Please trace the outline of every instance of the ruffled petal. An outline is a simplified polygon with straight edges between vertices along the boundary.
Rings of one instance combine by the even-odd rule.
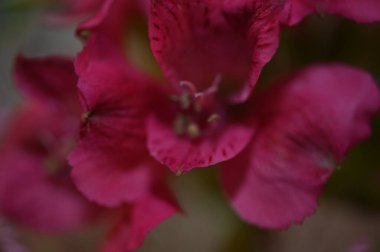
[[[64,114],[57,117],[57,114],[32,104],[29,104],[17,111],[13,111],[4,128],[5,135],[0,147],[0,210],[3,215],[19,223],[42,231],[55,232],[67,231],[79,228],[93,219],[98,209],[81,196],[69,178],[70,168],[65,160],[66,149],[74,135],[75,131],[71,125],[72,121],[67,119]]]
[[[90,36],[101,37],[100,40],[106,40],[122,52],[125,53],[126,43],[125,38],[131,19],[135,18],[136,14],[144,16],[148,12],[149,6],[149,0],[131,0],[127,1],[123,0],[105,0],[102,4],[95,15],[80,25],[77,30],[77,36],[87,39]]]
[[[131,1],[113,0],[105,0],[102,4],[95,15],[91,18],[84,22],[78,27],[77,32],[78,36],[86,38],[94,33],[98,36],[102,36],[106,37],[116,45],[121,47],[123,45],[123,41],[124,35],[122,31],[126,23],[126,12],[128,7],[131,3]]]
[[[133,205],[125,207],[121,210],[125,212],[117,222],[109,234],[102,250],[104,252],[113,252],[126,251],[124,252],[135,251],[140,247],[145,237],[152,229],[165,220],[175,214],[181,211],[176,202],[169,193],[166,188],[162,188],[162,184],[159,188],[155,188],[160,190],[159,194],[153,195],[142,200]]]
[[[25,95],[34,102],[45,104],[47,108],[50,106],[57,108],[61,110],[70,108],[74,110],[79,109],[79,99],[78,99],[76,86],[77,80],[72,59],[56,56],[41,58],[26,58],[21,55],[19,55],[16,60],[15,67],[15,74],[16,84]]]
[[[373,79],[366,72],[346,66],[336,64],[323,66],[313,66],[280,83],[257,98],[254,114],[261,126],[248,148],[234,159],[223,164],[222,173],[222,180],[226,191],[237,213],[246,221],[267,228],[285,228],[294,223],[300,223],[315,211],[318,197],[327,179],[342,160],[352,146],[370,135],[370,120],[380,108],[380,92]]]
[[[71,183],[58,183],[54,179],[50,179],[43,171],[43,160],[36,156],[21,151],[15,152],[2,152],[0,158],[0,174],[1,178],[0,189],[0,210],[2,215],[18,223],[46,232],[60,232],[74,230],[82,227],[95,217],[96,208],[84,199]]]
[[[32,103],[27,103],[13,110],[4,123],[4,135],[1,142],[0,151],[5,150],[12,149],[29,153],[41,156],[49,156],[50,154],[57,158],[63,159],[71,147],[78,129],[78,117],[67,114],[61,111],[52,111],[44,106],[40,106]]]
[[[221,84],[230,85],[229,90],[233,90],[239,94],[230,94],[240,101],[246,99],[254,86],[263,67],[272,57],[278,45],[280,11],[283,5],[280,1],[214,1],[210,0],[204,1],[190,1],[158,0],[153,2],[150,15],[150,37],[152,50],[166,77],[170,80],[174,87],[178,87],[181,81],[188,81],[194,84],[198,91],[206,90],[212,83],[216,76],[221,75],[223,80]]]
[[[142,156],[140,152],[134,151],[127,152],[115,146],[99,146],[99,143],[90,141],[87,139],[81,141],[76,147],[69,157],[69,162],[74,168],[72,172],[72,177],[77,187],[87,198],[100,204],[113,207],[118,206],[126,202],[133,202],[149,194],[151,179],[151,163],[140,159],[144,159],[149,160],[149,157]]]
[[[361,1],[351,0],[289,0],[287,1],[285,10],[284,15],[284,20],[286,24],[290,25],[294,25],[301,21],[305,16],[315,13],[325,13],[344,16],[349,19],[352,19],[358,22],[368,23],[380,21],[380,2],[376,0],[363,0]]]
[[[150,96],[154,96],[154,83],[143,75],[135,71],[128,66],[118,52],[109,44],[98,45],[90,38],[83,52],[79,54],[76,63],[76,68],[79,75],[78,87],[82,100],[83,113],[81,131],[81,137],[76,147],[69,157],[70,162],[73,167],[72,177],[77,186],[89,199],[108,206],[117,206],[125,202],[133,201],[145,195],[148,190],[150,179],[150,166],[146,148],[145,120],[150,108]],[[101,50],[103,45],[106,51]]]
[[[186,137],[178,136],[173,129],[173,125],[167,123],[155,116],[151,116],[148,121],[147,125],[148,141],[148,147],[151,155],[161,163],[169,168],[174,172],[178,174],[189,171],[196,167],[206,167],[232,158],[236,155],[247,145],[251,138],[254,131],[254,127],[248,126],[246,122],[228,122],[215,132],[210,135],[202,136],[197,139],[193,139]]]
[[[376,22],[380,21],[380,2],[376,0],[363,0],[359,1],[351,0],[336,0],[334,1],[330,1],[325,8],[326,8],[327,12],[338,15],[341,15],[347,18],[352,19],[358,22]]]
[[[143,77],[137,75],[129,74],[127,68],[123,69],[116,69],[117,66],[103,62],[105,63],[92,64],[91,69],[88,74],[81,76],[78,86],[81,94],[84,112],[82,118],[81,141],[88,141],[92,143],[88,147],[92,144],[115,146],[126,153],[145,149],[145,139],[146,135],[145,128],[145,120],[149,110],[150,99],[149,95],[152,91],[145,85],[146,83]]]

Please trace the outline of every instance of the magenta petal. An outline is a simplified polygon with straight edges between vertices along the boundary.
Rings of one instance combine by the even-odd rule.
[[[90,36],[92,33],[96,33],[96,36],[103,36],[116,45],[122,47],[124,35],[122,31],[126,21],[126,11],[131,1],[115,0],[107,0],[103,2],[95,16],[80,25],[77,31],[77,34],[82,37],[86,37],[84,33],[89,33]]]
[[[135,18],[136,14],[145,16],[149,8],[149,0],[105,0],[100,7],[95,15],[80,25],[77,30],[77,35],[85,39],[89,36],[94,36],[101,40],[106,40],[123,53],[125,52],[126,43],[125,36],[130,24],[131,19]]]
[[[105,244],[102,250],[104,252],[117,252],[122,251],[129,252],[136,251],[141,245],[145,237],[152,229],[165,220],[180,211],[180,210],[175,201],[167,195],[160,195],[159,197],[155,196],[148,197],[133,205],[129,208],[125,207],[124,210],[126,213],[121,220],[119,220],[109,234]]]
[[[317,206],[317,199],[331,171],[322,169],[318,170],[306,165],[297,163],[297,161],[276,164],[279,160],[274,158],[272,153],[264,153],[257,151],[254,147],[250,147],[249,149],[228,163],[223,164],[222,176],[224,187],[230,197],[231,203],[235,210],[242,219],[250,223],[266,228],[280,229],[285,228],[294,223],[301,224],[304,218],[314,213]]]
[[[294,223],[300,223],[308,216],[314,213],[317,203],[317,199],[328,177],[343,159],[349,149],[355,144],[369,136],[370,132],[370,120],[380,107],[380,93],[373,80],[366,72],[342,65],[312,66],[259,96],[256,104],[257,110],[254,115],[260,122],[262,126],[249,146],[243,153],[223,165],[222,178],[225,189],[237,213],[246,221],[267,228],[284,228]]]
[[[44,164],[42,159],[36,155],[19,150],[13,151],[2,152],[0,158],[0,203],[0,210],[3,215],[17,222],[30,227],[44,231],[55,232],[67,231],[79,228],[91,220],[94,216],[94,206],[90,205],[75,189],[71,183],[58,183],[44,172],[43,168]]]
[[[151,155],[161,163],[169,167],[174,172],[178,173],[187,172],[196,167],[206,167],[230,159],[240,152],[249,142],[253,134],[254,128],[248,126],[243,123],[230,123],[226,125],[216,133],[209,136],[205,136],[194,140],[176,135],[172,127],[154,116],[150,116],[147,126],[148,140],[148,147]]]
[[[150,100],[154,88],[151,80],[129,68],[123,61],[113,60],[100,60],[92,55],[91,49],[81,53],[76,63],[80,77],[78,85],[81,96],[84,111],[82,129],[82,140],[90,138],[96,142],[109,145],[118,145],[118,147],[127,150],[145,149],[145,118],[149,110]]]
[[[168,79],[177,87],[180,81],[189,81],[195,85],[198,91],[206,90],[212,83],[216,76],[221,75],[225,83],[236,83],[235,90],[240,90],[243,86],[245,87],[238,99],[243,100],[247,98],[250,90],[255,84],[263,66],[269,61],[278,45],[280,11],[283,5],[278,1],[229,1],[225,2],[213,1],[190,1],[158,0],[153,2],[150,18],[150,38],[152,51]]]
[[[73,60],[68,58],[60,57],[33,58],[29,59],[19,55],[16,60],[15,69],[15,73],[16,83],[26,96],[35,102],[45,104],[49,106],[57,106],[62,109],[68,106],[74,109],[78,109],[77,88],[76,90],[77,77],[74,70]]]
[[[380,2],[376,0],[363,0],[359,1],[353,0],[288,0],[285,10],[284,15],[285,22],[289,25],[293,25],[298,23],[306,16],[315,13],[325,13],[344,16],[344,17],[355,20],[355,21],[364,23],[380,21]]]
[[[314,1],[312,0],[287,0],[285,6],[283,13],[283,22],[288,25],[295,25],[300,22],[307,16],[317,12],[317,4],[323,1],[323,0]]]
[[[140,153],[128,152],[123,152],[119,149],[114,147],[97,147],[96,143],[92,143],[87,140],[79,143],[69,157],[70,164],[74,167],[72,173],[72,177],[79,190],[89,199],[103,205],[110,206],[118,206],[125,202],[131,202],[143,197],[150,191],[151,174],[149,162],[139,162],[135,161],[136,155],[142,158]]]
[[[149,170],[150,165],[147,160],[145,120],[150,107],[150,97],[154,92],[154,86],[149,79],[129,68],[107,42],[103,45],[106,51],[102,51],[91,37],[84,51],[77,58],[76,65],[79,76],[79,81],[78,85],[81,96],[84,111],[82,121],[81,138],[70,157],[70,162],[73,167],[73,179],[79,189],[90,199],[104,205],[115,206],[141,198],[147,192],[151,178]]]
[[[4,128],[5,133],[0,146],[0,210],[3,215],[21,224],[44,231],[54,232],[67,231],[78,228],[89,222],[94,216],[94,206],[82,197],[69,178],[70,168],[66,162],[65,157],[74,133],[77,120],[72,120],[70,115],[54,113],[34,104],[28,104],[13,112]]]
[[[333,14],[340,15],[344,16],[344,17],[352,19],[358,22],[374,22],[380,21],[380,2],[376,0],[363,0],[359,1],[353,0],[336,0],[334,1],[330,1],[330,3],[326,4],[326,8],[328,12]]]

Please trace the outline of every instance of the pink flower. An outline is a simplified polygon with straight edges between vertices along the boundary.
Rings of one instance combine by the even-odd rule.
[[[157,0],[153,2],[150,15],[150,38],[152,51],[172,88],[167,92],[175,101],[164,100],[149,118],[147,123],[148,147],[152,156],[178,174],[189,171],[195,167],[206,167],[231,159],[244,149],[256,131],[256,126],[249,121],[253,118],[249,113],[235,114],[244,106],[249,110],[246,105],[234,105],[237,101],[241,103],[248,97],[263,67],[271,58],[277,48],[281,21],[281,16],[289,10],[289,3],[285,6],[282,1],[185,1]]]
[[[82,24],[78,34],[82,37],[87,38],[84,50],[78,55],[75,65],[79,76],[78,87],[82,105],[82,122],[80,138],[69,157],[69,162],[73,166],[72,177],[78,189],[89,199],[107,207],[118,209],[119,214],[115,214],[117,219],[104,244],[103,250],[107,252],[120,251],[133,251],[140,246],[146,234],[154,227],[167,218],[180,211],[179,207],[169,191],[166,184],[165,178],[167,170],[156,162],[150,157],[145,144],[146,134],[144,128],[146,115],[151,107],[154,95],[153,81],[140,73],[127,64],[122,54],[123,34],[116,32],[129,22],[128,16],[124,16],[125,12],[139,10],[143,15],[145,10],[141,6],[142,2],[111,0],[106,0],[97,14],[91,19]]]
[[[178,94],[172,91],[165,93],[162,97],[160,104],[152,108],[152,112],[147,121],[147,143],[150,153],[153,157],[179,175],[196,167],[206,167],[232,158],[246,147],[254,133],[255,129],[250,122],[250,118],[245,116],[243,111],[239,115],[238,107],[224,104],[216,100],[210,95],[204,93],[199,95],[195,92],[191,92],[191,87],[184,87],[183,92]],[[169,100],[170,96],[174,100]]]
[[[249,105],[234,106],[231,102],[231,94],[234,90],[233,84],[237,85],[245,83],[248,87],[252,87],[265,63],[270,59],[277,47],[278,37],[278,12],[285,11],[279,1],[238,1],[232,2],[194,1],[172,1],[155,1],[152,6],[150,20],[150,37],[152,50],[160,66],[173,88],[167,92],[166,96],[171,96],[175,102],[163,99],[159,106],[149,118],[147,125],[149,151],[152,156],[178,174],[189,171],[195,167],[206,167],[231,159],[245,148],[257,131],[253,114],[249,114]],[[248,97],[249,93],[245,88],[244,97]],[[246,107],[243,113],[240,107]]]
[[[203,1],[154,1],[151,8],[150,23],[150,38],[153,51],[171,86],[159,86],[130,66],[123,54],[123,23],[128,15],[118,4],[123,4],[116,0],[109,3],[97,17],[88,22],[94,24],[87,27],[91,34],[87,39],[85,48],[77,57],[76,68],[80,78],[79,83],[86,115],[90,115],[83,125],[85,133],[70,159],[74,167],[73,175],[78,186],[89,198],[108,205],[116,205],[142,195],[149,194],[149,190],[120,190],[131,183],[129,179],[137,164],[154,163],[147,155],[146,143],[151,156],[178,174],[189,171],[195,167],[204,167],[221,163],[223,185],[237,213],[246,221],[266,228],[284,228],[293,223],[300,223],[315,211],[317,200],[326,181],[352,146],[370,135],[370,118],[378,111],[380,104],[379,91],[371,77],[363,71],[340,64],[312,66],[292,76],[278,81],[277,85],[243,103],[250,93],[262,68],[270,59],[277,47],[280,17],[286,11],[280,1],[225,2]],[[112,162],[113,171],[105,170],[104,164]],[[112,188],[112,195],[107,195],[104,188]],[[132,181],[145,181],[142,175]]]
[[[230,159],[242,150],[248,143],[254,131],[244,116],[234,116],[231,100],[240,101],[246,99],[254,85],[262,68],[270,59],[277,47],[282,6],[279,1],[255,1],[248,3],[242,2],[223,4],[210,1],[203,2],[171,1],[154,1],[150,14],[150,37],[154,54],[172,86],[160,92],[159,105],[160,110],[151,111],[149,105],[144,114],[150,114],[147,129],[148,148],[151,155],[176,173],[186,172],[195,167],[206,167]],[[113,64],[121,65],[119,69],[125,68],[120,55],[124,50],[124,32],[133,1],[128,3],[120,0],[110,0],[105,2],[97,15],[80,26],[78,33],[88,32],[92,34],[87,41],[85,50],[77,58],[77,70],[84,83],[83,71],[88,71],[93,81],[86,81],[87,86],[102,82],[103,77],[99,77],[101,69],[91,70],[96,65],[89,62],[93,54],[98,54],[98,58],[114,57]],[[118,90],[126,77],[119,76],[113,87],[107,86],[120,101],[123,91]],[[84,94],[89,100],[97,94]],[[176,100],[172,103],[166,98],[171,96]],[[139,117],[144,119],[144,123],[140,125],[140,129],[144,130],[145,118]],[[135,90],[144,95],[149,92]],[[83,69],[83,65],[89,65],[88,69]],[[109,52],[116,49],[119,53]],[[135,99],[142,95],[136,95]]]
[[[153,228],[161,222],[181,210],[167,188],[165,177],[167,170],[152,159],[149,155],[145,145],[146,137],[144,126],[147,114],[152,105],[150,96],[154,97],[154,87],[151,80],[127,65],[119,51],[108,45],[109,40],[104,40],[94,34],[88,39],[85,49],[77,56],[76,66],[79,76],[78,88],[81,98],[83,111],[81,137],[76,146],[69,156],[70,163],[73,167],[72,177],[79,190],[88,198],[102,205],[118,209],[117,219],[114,227],[105,242],[103,250],[107,252],[128,251],[133,251],[140,246],[145,235]]]
[[[366,23],[380,21],[380,2],[376,0],[363,0],[359,1],[353,0],[286,0],[286,7],[284,13],[284,21],[286,24],[293,25],[301,21],[305,16],[316,13],[325,13],[329,14],[340,15],[358,22],[362,22]]]
[[[78,228],[98,217],[99,207],[92,204],[80,195],[70,180],[71,168],[67,162],[66,157],[77,137],[80,115],[80,107],[76,84],[77,80],[71,59],[52,57],[36,59],[29,59],[19,56],[16,63],[15,73],[18,86],[27,98],[25,104],[15,113],[10,122],[5,128],[3,143],[0,150],[0,210],[3,215],[21,224],[40,230],[52,232],[66,231]],[[115,193],[121,195],[124,190],[133,195],[131,200],[120,201],[118,205],[104,204],[116,206],[105,211],[112,220],[113,227],[106,237],[102,251],[106,252],[119,251],[134,251],[140,246],[144,238],[151,229],[162,221],[179,211],[179,208],[166,185],[163,170],[155,163],[149,164],[148,160],[134,162],[130,160],[126,163],[121,163],[125,158],[119,154],[114,146],[107,146],[108,142],[95,143],[86,147],[90,152],[82,154],[81,149],[94,142],[81,141],[72,155],[79,157],[72,162],[81,164],[83,159],[95,155],[93,163],[96,173],[86,175],[86,165],[83,172],[90,180],[99,175],[95,180],[109,186],[101,188],[105,191],[103,196],[108,197]],[[120,113],[116,107],[110,107],[106,105],[82,118],[85,128],[97,124],[96,117],[104,112]],[[122,179],[129,176],[127,187],[118,187],[116,178],[119,169],[127,170],[125,164],[134,164],[133,168]],[[87,141],[85,129],[83,129],[83,136]],[[106,131],[95,132],[102,136]]]
[[[76,78],[71,60],[64,58],[54,57],[32,60],[19,56],[16,63],[15,76],[20,89],[24,92],[27,101],[17,110],[13,112],[3,134],[3,140],[0,149],[0,210],[2,214],[19,223],[44,231],[56,232],[76,229],[94,219],[98,210],[77,192],[70,179],[70,169],[66,160],[66,155],[74,141],[77,124],[78,111],[73,111],[79,107],[75,88]]]

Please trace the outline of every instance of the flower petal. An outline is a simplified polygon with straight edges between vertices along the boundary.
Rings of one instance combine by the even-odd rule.
[[[280,11],[283,4],[279,1],[212,1],[158,0],[153,2],[150,17],[150,37],[152,51],[165,74],[172,84],[177,88],[180,81],[188,81],[194,84],[200,92],[206,90],[212,83],[216,76],[221,75],[226,84],[234,83],[233,89],[239,91],[245,86],[241,94],[235,96],[240,100],[245,100],[254,86],[263,67],[272,57],[278,45]]]
[[[100,50],[99,44],[93,44],[97,41],[90,39],[84,50],[77,58],[76,66],[79,77],[78,85],[82,100],[82,106],[84,110],[82,121],[81,138],[69,159],[74,169],[72,173],[74,181],[79,189],[90,199],[108,206],[116,206],[125,202],[129,202],[141,197],[148,191],[150,180],[149,162],[146,148],[145,120],[150,108],[150,96],[154,94],[154,85],[151,80],[130,68],[109,43],[102,44],[107,52]]]
[[[16,60],[15,69],[16,84],[25,95],[34,102],[41,103],[47,105],[46,107],[52,106],[61,109],[69,107],[75,110],[79,108],[76,85],[77,81],[77,77],[74,70],[73,60],[68,58],[56,56],[41,58],[26,58],[21,55],[19,55]]]
[[[95,207],[87,202],[75,189],[71,183],[58,183],[43,173],[42,164],[42,160],[35,156],[21,152],[2,152],[0,158],[0,174],[1,178],[0,189],[0,210],[3,215],[18,223],[43,231],[54,232],[60,232],[73,230],[82,227],[95,217]]]
[[[232,158],[236,155],[247,145],[253,134],[254,128],[248,126],[243,122],[230,122],[224,126],[212,135],[203,136],[198,139],[190,139],[186,137],[178,136],[173,129],[172,125],[166,123],[155,116],[151,116],[148,121],[147,125],[148,141],[148,147],[151,155],[161,163],[169,167],[174,172],[178,174],[189,171],[196,167],[206,167]]]
[[[285,10],[285,21],[288,25],[292,25],[296,24],[302,20],[306,16],[315,13],[325,13],[344,16],[345,17],[360,22],[366,23],[380,21],[380,2],[376,0],[363,0],[359,1],[353,0],[317,0],[319,1],[311,0],[288,0]]]
[[[234,159],[223,164],[222,178],[225,189],[235,209],[244,220],[268,228],[284,228],[294,223],[300,223],[315,211],[318,197],[327,179],[334,169],[342,160],[349,149],[370,134],[370,120],[380,107],[380,93],[373,79],[366,72],[346,66],[334,64],[323,66],[313,66],[280,83],[257,98],[254,114],[261,126],[248,148]]]
[[[122,46],[123,40],[124,35],[122,31],[126,21],[126,11],[128,6],[130,5],[131,1],[111,0],[107,0],[103,2],[95,16],[94,16],[85,22],[80,25],[77,31],[77,34],[82,37],[87,37],[83,35],[88,32],[90,36],[92,32],[95,33],[99,36],[104,36],[114,43],[114,45]]]
[[[117,146],[127,152],[132,151],[145,149],[145,118],[149,109],[149,95],[151,90],[147,89],[143,78],[140,79],[127,73],[127,70],[123,72],[110,68],[115,66],[100,63],[92,66],[92,74],[85,75],[80,78],[79,87],[82,97],[84,111],[81,134],[82,136],[82,141],[89,141],[96,143]]]
[[[125,207],[122,210],[126,212],[113,228],[109,234],[102,250],[104,252],[134,251],[140,247],[146,235],[156,226],[177,212],[181,211],[176,202],[174,201],[165,188],[165,191],[160,192],[161,195],[153,195],[144,199],[129,207],[130,208]]]
[[[144,15],[148,12],[149,4],[149,0],[131,0],[127,1],[123,0],[105,0],[95,15],[80,25],[77,30],[77,34],[79,37],[86,38],[89,36],[100,36],[102,40],[107,40],[110,42],[122,52],[124,52],[126,47],[125,40],[126,31],[132,18],[136,17],[136,13]]]
[[[77,191],[69,178],[70,168],[64,158],[65,152],[63,145],[72,137],[75,131],[71,125],[72,121],[61,115],[58,118],[56,113],[30,104],[13,113],[7,122],[5,129],[5,137],[0,148],[0,209],[3,215],[21,224],[44,231],[54,232],[67,231],[78,228],[86,224],[95,217],[96,207],[83,198],[81,194]]]
[[[136,151],[127,152],[115,146],[99,146],[99,143],[90,141],[87,139],[81,141],[76,147],[69,157],[69,162],[74,168],[72,171],[72,177],[79,190],[89,199],[103,205],[115,207],[127,202],[132,202],[145,196],[150,192],[151,174],[151,163],[137,160],[144,158],[141,153]],[[150,157],[145,157],[148,161]]]

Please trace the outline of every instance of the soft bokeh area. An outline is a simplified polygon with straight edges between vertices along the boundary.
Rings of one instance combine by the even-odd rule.
[[[206,169],[196,169],[189,173],[178,177],[171,175],[170,184],[186,214],[173,216],[162,223],[150,233],[139,251],[144,252],[174,251],[179,252],[299,252],[347,252],[360,251],[373,252],[380,251],[380,115],[373,122],[373,133],[371,137],[352,150],[346,159],[334,173],[323,193],[316,214],[306,220],[303,225],[298,225],[282,231],[265,230],[243,223],[233,211],[219,186],[217,167]],[[274,58],[264,69],[263,75],[259,78],[259,88],[264,87],[268,82],[308,64],[318,62],[343,62],[368,70],[380,84],[380,24],[358,24],[340,17],[321,15],[309,17],[297,26],[285,28],[282,34],[280,47]],[[48,22],[50,12],[60,10],[56,2],[45,0],[0,0],[0,120],[6,117],[12,107],[20,103],[23,99],[13,85],[12,72],[15,57],[21,52],[27,56],[64,55],[74,56],[81,50],[82,42],[73,35],[80,18],[67,24],[53,25]],[[96,251],[103,238],[108,221],[100,220],[77,232],[57,235],[39,233],[10,221],[0,215],[0,252],[3,244],[13,244],[13,250],[8,252],[28,251],[33,252],[91,252]],[[136,29],[131,30],[129,48],[135,64],[160,78],[158,67],[150,53],[147,29],[142,22],[136,19]]]

